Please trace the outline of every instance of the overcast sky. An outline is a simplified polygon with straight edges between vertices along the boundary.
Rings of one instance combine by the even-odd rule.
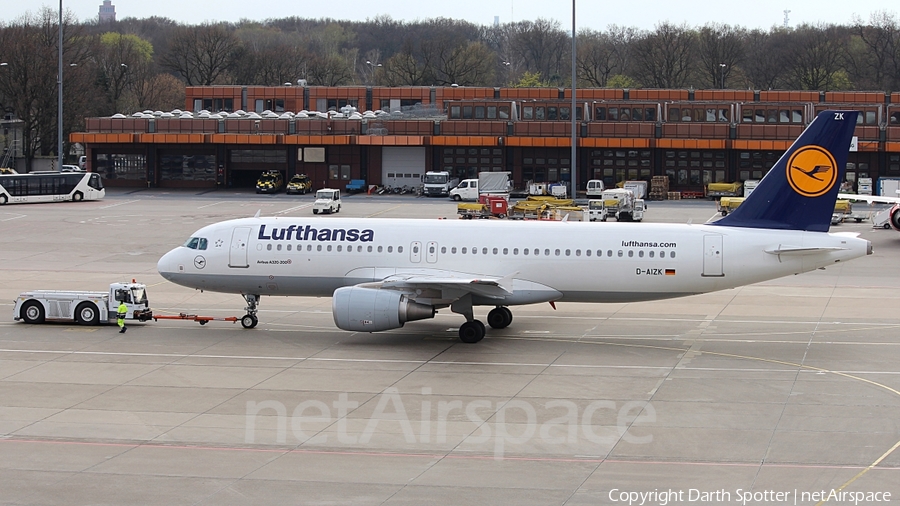
[[[385,0],[340,0],[334,1],[290,0],[112,0],[119,18],[161,16],[192,25],[208,21],[237,21],[241,19],[259,20],[292,16],[307,18],[328,18],[360,21],[386,14],[397,20],[409,21],[439,17],[464,19],[477,24],[490,25],[498,15],[500,23],[544,18],[558,20],[566,31],[571,30],[571,3],[561,0]],[[819,23],[850,24],[855,14],[866,20],[876,11],[898,12],[897,0],[867,0],[863,2],[843,0],[768,0],[738,1],[684,0],[680,1],[648,0],[638,3],[591,0],[578,0],[577,5],[577,28],[604,29],[611,24],[651,29],[659,22],[667,20],[677,24],[685,22],[692,26],[700,26],[709,22],[718,22],[753,28],[768,28],[784,24],[784,10],[790,10],[789,23],[793,27],[803,23]],[[56,10],[60,2],[41,0],[0,0],[0,19],[7,23],[30,11],[35,12],[44,4]],[[63,0],[64,9],[72,11],[81,21],[96,18],[101,0]]]

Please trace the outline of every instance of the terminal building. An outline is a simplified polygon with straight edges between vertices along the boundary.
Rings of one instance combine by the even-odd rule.
[[[474,177],[481,171],[510,171],[515,188],[523,188],[530,182],[571,182],[571,118],[575,116],[577,182],[582,190],[589,179],[603,179],[608,186],[623,180],[650,180],[652,176],[667,175],[671,190],[698,195],[709,182],[730,182],[761,178],[819,111],[829,109],[861,110],[845,176],[852,185],[860,178],[900,177],[900,93],[775,91],[616,89],[577,89],[574,112],[570,89],[552,88],[237,86],[187,87],[184,110],[136,112],[130,115],[86,119],[84,132],[71,133],[70,140],[85,146],[88,168],[101,174],[107,186],[187,188],[252,187],[261,171],[279,170],[288,178],[297,172],[310,176],[314,188],[343,187],[350,179],[363,179],[368,185],[415,186],[427,170],[447,170],[459,178]]]

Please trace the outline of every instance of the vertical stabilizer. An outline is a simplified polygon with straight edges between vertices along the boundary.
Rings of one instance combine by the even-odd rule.
[[[724,226],[813,231],[828,232],[838,191],[843,180],[847,158],[858,115],[857,111],[821,111],[760,182],[758,186],[736,210],[712,224]]]

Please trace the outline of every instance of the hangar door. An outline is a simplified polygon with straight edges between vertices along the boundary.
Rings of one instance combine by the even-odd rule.
[[[382,158],[382,183],[392,187],[401,187],[405,185],[413,188],[422,183],[422,178],[425,173],[425,163],[426,151],[424,147],[383,147]]]

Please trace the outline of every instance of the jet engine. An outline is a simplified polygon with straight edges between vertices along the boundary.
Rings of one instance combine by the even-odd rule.
[[[357,286],[338,288],[333,295],[332,305],[334,322],[338,328],[345,330],[371,332],[395,329],[403,326],[405,322],[433,318],[435,314],[434,306],[419,303],[410,300],[407,296],[393,290],[358,287]]]
[[[890,212],[890,223],[892,227],[896,230],[900,231],[900,204],[895,204]]]

